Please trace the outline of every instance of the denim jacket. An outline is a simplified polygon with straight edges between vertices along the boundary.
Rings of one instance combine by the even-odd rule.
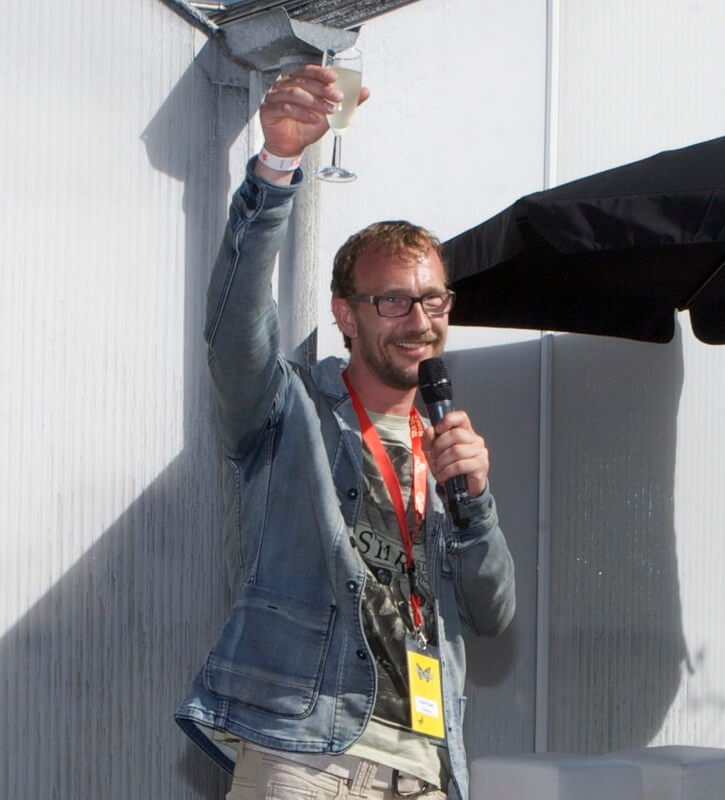
[[[351,542],[363,492],[362,447],[358,422],[341,375],[344,362],[328,358],[308,371],[286,360],[280,352],[278,317],[270,286],[275,257],[283,241],[300,171],[289,188],[271,185],[253,174],[251,161],[245,181],[233,197],[229,219],[209,287],[205,334],[224,454],[225,559],[233,594],[231,612],[176,715],[180,726],[230,773],[234,764],[209,736],[211,728],[274,749],[312,753],[341,754],[360,737],[373,711],[377,683],[375,662],[363,632],[360,607],[366,571]],[[513,563],[498,524],[494,501],[488,489],[470,502],[473,521],[465,532],[454,527],[431,478],[425,522],[427,558],[435,595],[442,670],[444,713],[452,775],[449,797],[468,798],[468,779],[462,735],[465,665],[461,621],[476,634],[495,635],[505,628],[515,612]]]

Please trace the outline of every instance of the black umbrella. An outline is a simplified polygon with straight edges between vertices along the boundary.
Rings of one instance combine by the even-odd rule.
[[[444,243],[452,287],[458,293],[451,324],[530,328],[606,335],[666,343],[674,334],[675,310],[689,309],[694,332],[704,343],[725,344],[725,137],[657,155],[521,198],[500,214]]]

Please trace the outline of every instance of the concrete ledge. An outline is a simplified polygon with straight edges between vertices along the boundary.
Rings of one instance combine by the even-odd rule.
[[[618,763],[623,760],[636,765],[641,772],[643,800],[723,800],[725,796],[725,749],[687,746],[663,746],[608,754],[605,759],[614,758]]]
[[[569,800],[640,800],[642,788],[639,768],[632,762],[613,758],[548,753],[544,754],[524,754],[512,756],[487,756],[473,760],[470,765],[471,800]]]

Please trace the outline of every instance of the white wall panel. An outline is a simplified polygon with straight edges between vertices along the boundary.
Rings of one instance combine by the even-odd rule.
[[[539,385],[540,341],[534,340],[494,345],[488,342],[479,348],[449,351],[447,355],[456,404],[468,411],[475,429],[484,435],[491,459],[490,482],[496,499],[501,525],[515,561],[517,589],[517,611],[511,625],[501,636],[494,639],[466,637],[468,672],[465,734],[469,758],[494,753],[529,752],[534,748],[536,673],[537,541],[539,466]]]
[[[725,662],[725,634],[719,620],[720,611],[725,608],[725,539],[723,535],[725,506],[723,454],[725,450],[725,354],[721,348],[704,346],[690,332],[688,315],[682,315],[685,376],[677,417],[677,460],[675,468],[674,513],[681,592],[682,622],[687,648],[687,668],[683,669],[681,686],[656,741],[661,743],[679,741],[725,747],[725,679],[722,666]]]
[[[565,335],[554,338],[552,441],[551,634],[549,750],[564,752],[600,752],[649,743],[658,732],[676,694],[685,655],[681,616],[676,531],[673,506],[678,401],[683,382],[682,349],[680,339],[669,345],[642,344],[606,338]]]
[[[725,25],[725,4],[717,0],[558,0],[560,11],[558,86],[558,173],[555,180],[560,183],[667,149],[723,135],[725,112],[718,100],[725,88],[720,35]]]
[[[723,607],[722,481],[724,349],[703,345],[692,336],[686,314],[681,319],[682,331],[670,345],[658,346],[567,336],[555,337],[552,490],[552,621],[550,749],[596,752],[634,745],[670,743],[725,745],[725,685],[721,668],[725,638],[717,616]],[[660,151],[724,134],[725,108],[715,101],[725,89],[720,53],[725,7],[719,0],[692,3],[602,0],[560,2],[558,136],[558,183]]]
[[[223,779],[174,726],[173,713],[221,618],[218,476],[202,331],[205,285],[225,211],[229,184],[227,150],[246,121],[246,98],[216,91],[193,65],[196,31],[157,0],[44,3],[32,0],[16,10],[23,23],[5,24],[0,36],[0,336],[3,346],[0,358],[0,688],[0,798],[125,799],[132,797],[188,798],[221,796]]]

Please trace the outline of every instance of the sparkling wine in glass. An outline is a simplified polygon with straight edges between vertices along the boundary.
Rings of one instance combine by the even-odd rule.
[[[334,86],[344,94],[343,99],[328,117],[329,126],[333,132],[334,138],[332,164],[318,170],[316,174],[319,179],[336,182],[347,182],[355,180],[358,175],[341,167],[341,137],[349,126],[358,102],[362,79],[362,54],[357,48],[351,48],[338,52],[327,50],[323,57],[322,65],[333,69],[338,76]]]

